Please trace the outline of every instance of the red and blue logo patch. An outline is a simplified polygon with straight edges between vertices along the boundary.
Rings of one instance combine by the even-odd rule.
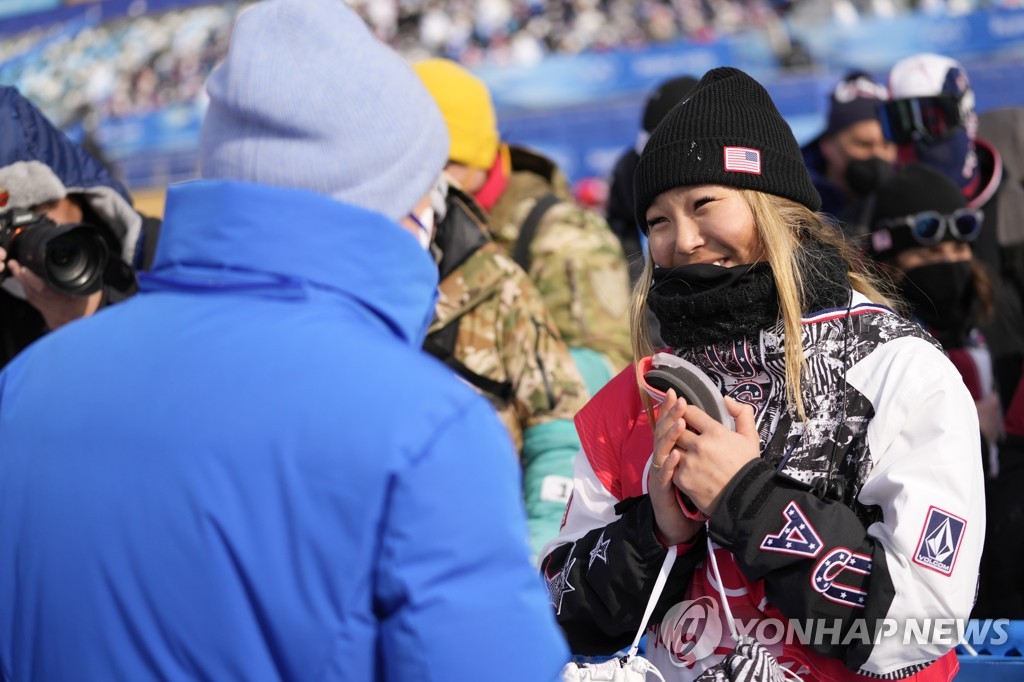
[[[966,520],[931,505],[928,512],[917,546],[913,561],[918,564],[947,576],[952,573],[966,528]]]

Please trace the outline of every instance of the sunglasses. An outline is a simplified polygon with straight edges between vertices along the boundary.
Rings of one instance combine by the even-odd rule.
[[[890,229],[897,227],[909,228],[910,234],[918,244],[929,246],[941,242],[948,232],[952,237],[961,242],[974,242],[982,229],[983,213],[980,209],[963,208],[946,215],[933,211],[926,211],[887,221],[881,225]]]
[[[917,141],[932,143],[943,140],[964,124],[960,98],[949,96],[941,96],[892,100],[883,104],[878,111],[878,116],[882,126],[884,136],[894,143],[899,145]]]

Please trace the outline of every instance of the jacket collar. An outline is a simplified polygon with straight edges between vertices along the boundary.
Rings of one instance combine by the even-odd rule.
[[[223,180],[200,180],[169,188],[163,225],[151,273],[139,275],[142,290],[251,291],[265,296],[306,297],[319,290],[355,299],[375,312],[402,338],[419,344],[434,307],[438,277],[435,263],[411,235],[387,217],[311,192]]]

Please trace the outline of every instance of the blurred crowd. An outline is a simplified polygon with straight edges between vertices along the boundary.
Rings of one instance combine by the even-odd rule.
[[[157,110],[176,103],[191,102],[202,96],[202,87],[211,68],[225,55],[232,22],[240,6],[236,2],[128,18],[98,25],[69,24],[39,28],[17,38],[0,42],[0,82],[16,85],[36,102],[62,126],[78,123],[83,116],[120,117]]]
[[[767,32],[782,65],[806,65],[808,59],[790,39],[787,24],[856,20],[861,16],[888,16],[915,9],[961,12],[996,3],[973,0],[656,0],[561,0],[554,2],[535,0],[347,0],[381,38],[411,60],[440,55],[471,67],[483,64],[534,65],[548,55],[641,46],[676,40],[706,41],[751,30]],[[133,16],[95,24],[86,19],[38,28],[0,41],[0,82],[17,86],[63,127],[83,122],[85,116],[120,117],[159,110],[175,103],[192,103],[203,97],[202,83],[217,61],[224,56],[233,19],[249,2],[234,1]]]

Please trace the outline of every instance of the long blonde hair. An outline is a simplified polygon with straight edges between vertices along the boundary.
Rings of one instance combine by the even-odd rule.
[[[752,213],[763,260],[769,263],[776,283],[784,332],[784,348],[787,403],[802,420],[806,419],[802,397],[803,376],[805,364],[802,345],[801,320],[805,304],[809,298],[804,283],[804,276],[814,271],[817,265],[803,245],[812,242],[832,246],[846,263],[852,288],[876,303],[893,307],[892,287],[846,239],[841,229],[825,217],[792,200],[753,190],[738,189]],[[631,299],[630,322],[634,359],[636,363],[654,352],[648,327],[647,301],[653,274],[654,262],[648,250],[643,273],[634,288]],[[645,391],[641,394],[649,413],[651,406]],[[637,363],[638,385],[640,377]]]

